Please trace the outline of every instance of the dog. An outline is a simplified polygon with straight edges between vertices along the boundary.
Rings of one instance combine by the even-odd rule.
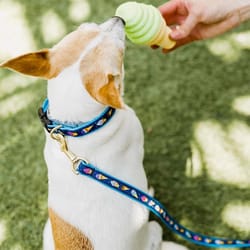
[[[49,119],[72,125],[86,122],[95,118],[108,106],[113,107],[116,111],[111,120],[100,129],[86,136],[76,138],[67,136],[67,147],[78,156],[86,158],[89,162],[112,175],[134,185],[145,192],[149,192],[145,172],[143,166],[143,131],[140,123],[134,111],[124,103],[123,97],[124,83],[124,70],[123,61],[125,46],[124,22],[119,17],[114,17],[99,25],[94,23],[84,23],[65,37],[52,48],[26,54],[4,62],[0,66],[28,75],[48,79],[48,96],[49,104],[48,115]],[[62,152],[58,143],[46,131],[46,142],[44,154],[48,170],[48,202],[49,218],[45,226],[43,237],[43,250],[50,250],[180,250],[187,249],[177,244],[162,241],[162,230],[159,224],[154,221],[148,222],[149,212],[139,204],[109,189],[90,179],[72,173],[70,161]]]

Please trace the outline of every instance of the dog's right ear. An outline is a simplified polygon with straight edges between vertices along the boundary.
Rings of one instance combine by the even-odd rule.
[[[50,61],[50,50],[46,49],[39,51],[22,55],[18,57],[9,60],[1,64],[0,63],[0,67],[7,68],[18,72],[24,74],[32,76],[39,77],[47,79],[53,77]]]

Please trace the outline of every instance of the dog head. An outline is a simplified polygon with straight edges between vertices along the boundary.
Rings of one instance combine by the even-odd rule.
[[[90,96],[103,105],[108,105],[117,108],[122,108],[124,105],[121,95],[123,90],[123,63],[124,47],[125,38],[123,21],[119,17],[114,17],[100,25],[92,23],[84,23],[76,30],[64,37],[60,42],[50,49],[46,49],[39,51],[22,55],[1,64],[0,67],[5,67],[24,74],[51,80],[58,78],[69,68],[73,66],[77,69],[77,73],[82,84]]]

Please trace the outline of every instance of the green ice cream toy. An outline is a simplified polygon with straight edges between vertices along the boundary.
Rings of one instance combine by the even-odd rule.
[[[176,43],[168,37],[171,31],[171,30],[166,24],[161,14],[157,8],[151,5],[147,5],[142,3],[132,2],[125,2],[118,7],[115,15],[121,17],[125,22],[125,29],[127,37],[135,44],[149,45],[149,46],[153,45],[157,45],[165,49],[170,49],[175,46]]]

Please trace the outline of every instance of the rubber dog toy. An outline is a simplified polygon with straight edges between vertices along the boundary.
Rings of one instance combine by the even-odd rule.
[[[132,2],[125,2],[118,7],[115,15],[121,17],[125,22],[125,31],[127,36],[129,40],[136,44],[149,45],[149,46],[153,45],[157,45],[165,49],[170,49],[175,46],[175,42],[169,38],[169,33],[170,35],[171,29],[167,25],[160,12],[157,8],[151,5],[147,5],[142,3]]]

